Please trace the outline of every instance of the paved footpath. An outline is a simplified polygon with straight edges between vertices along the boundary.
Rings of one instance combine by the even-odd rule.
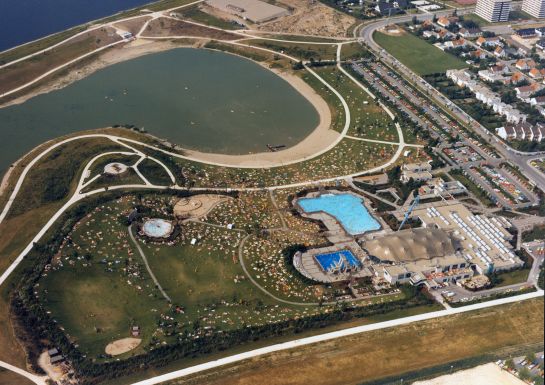
[[[270,353],[296,348],[311,344],[371,331],[377,330],[453,315],[500,305],[519,302],[527,299],[542,297],[544,293],[540,290],[535,292],[502,299],[494,300],[472,305],[433,312],[367,325],[360,326],[291,341],[253,350],[197,365],[150,378],[145,380],[134,383],[131,385],[153,385],[202,372]]]

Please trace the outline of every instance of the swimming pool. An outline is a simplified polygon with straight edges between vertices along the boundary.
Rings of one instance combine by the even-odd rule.
[[[146,235],[152,237],[160,238],[169,236],[172,231],[173,227],[171,222],[161,219],[149,219],[144,222],[143,226],[143,230]]]
[[[333,272],[336,270],[345,271],[348,269],[361,267],[361,262],[354,256],[350,250],[345,249],[339,251],[323,254],[319,254],[315,256],[316,260],[324,271]]]
[[[349,193],[342,193],[338,194],[324,194],[318,197],[312,198],[304,198],[297,200],[300,207],[307,213],[324,212],[336,218],[343,227],[345,231],[352,235],[361,234],[367,231],[379,230],[381,227],[379,223],[368,211],[363,203],[363,199]]]

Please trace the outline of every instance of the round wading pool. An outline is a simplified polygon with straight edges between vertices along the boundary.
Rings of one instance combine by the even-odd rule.
[[[156,219],[148,219],[144,222],[143,227],[143,231],[146,236],[157,238],[166,238],[172,233],[173,227],[172,222],[162,219],[154,218]]]

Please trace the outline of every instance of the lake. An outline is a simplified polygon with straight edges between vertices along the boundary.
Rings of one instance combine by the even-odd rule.
[[[137,7],[151,2],[151,0],[22,0],[0,0],[0,51],[55,33],[68,29],[72,27],[122,11]]]
[[[132,124],[143,128],[152,134],[191,149],[232,154],[244,154],[267,151],[266,144],[293,146],[310,134],[319,122],[319,115],[311,103],[279,76],[249,60],[233,55],[215,51],[186,48],[180,48],[144,56],[107,67],[64,88],[34,97],[21,104],[0,109],[0,172],[29,150],[46,140],[80,130],[127,124]]]

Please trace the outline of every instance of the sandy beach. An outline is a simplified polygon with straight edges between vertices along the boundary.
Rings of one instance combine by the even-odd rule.
[[[299,77],[288,72],[272,69],[260,63],[254,62],[274,72],[286,81],[308,100],[315,108],[320,117],[318,126],[305,139],[293,146],[277,152],[265,152],[242,155],[229,155],[217,153],[207,153],[187,149],[183,150],[184,154],[198,161],[205,161],[235,167],[247,167],[264,168],[273,167],[304,160],[326,148],[338,138],[340,134],[330,129],[331,123],[331,114],[328,104],[306,83]],[[101,69],[120,62],[133,59],[145,55],[182,47],[183,45],[167,41],[155,41],[139,39],[121,47],[106,51],[91,63],[73,70],[68,74],[49,82],[14,100],[7,103],[1,107],[24,102],[34,96],[60,89],[74,82],[84,78]],[[192,44],[185,47],[201,47],[206,40],[197,40]],[[183,143],[178,144],[183,148]]]
[[[493,363],[489,363],[471,369],[459,371],[449,375],[445,375],[431,380],[419,382],[414,382],[413,385],[497,385],[525,385],[526,383],[513,375],[501,369],[500,367]]]

